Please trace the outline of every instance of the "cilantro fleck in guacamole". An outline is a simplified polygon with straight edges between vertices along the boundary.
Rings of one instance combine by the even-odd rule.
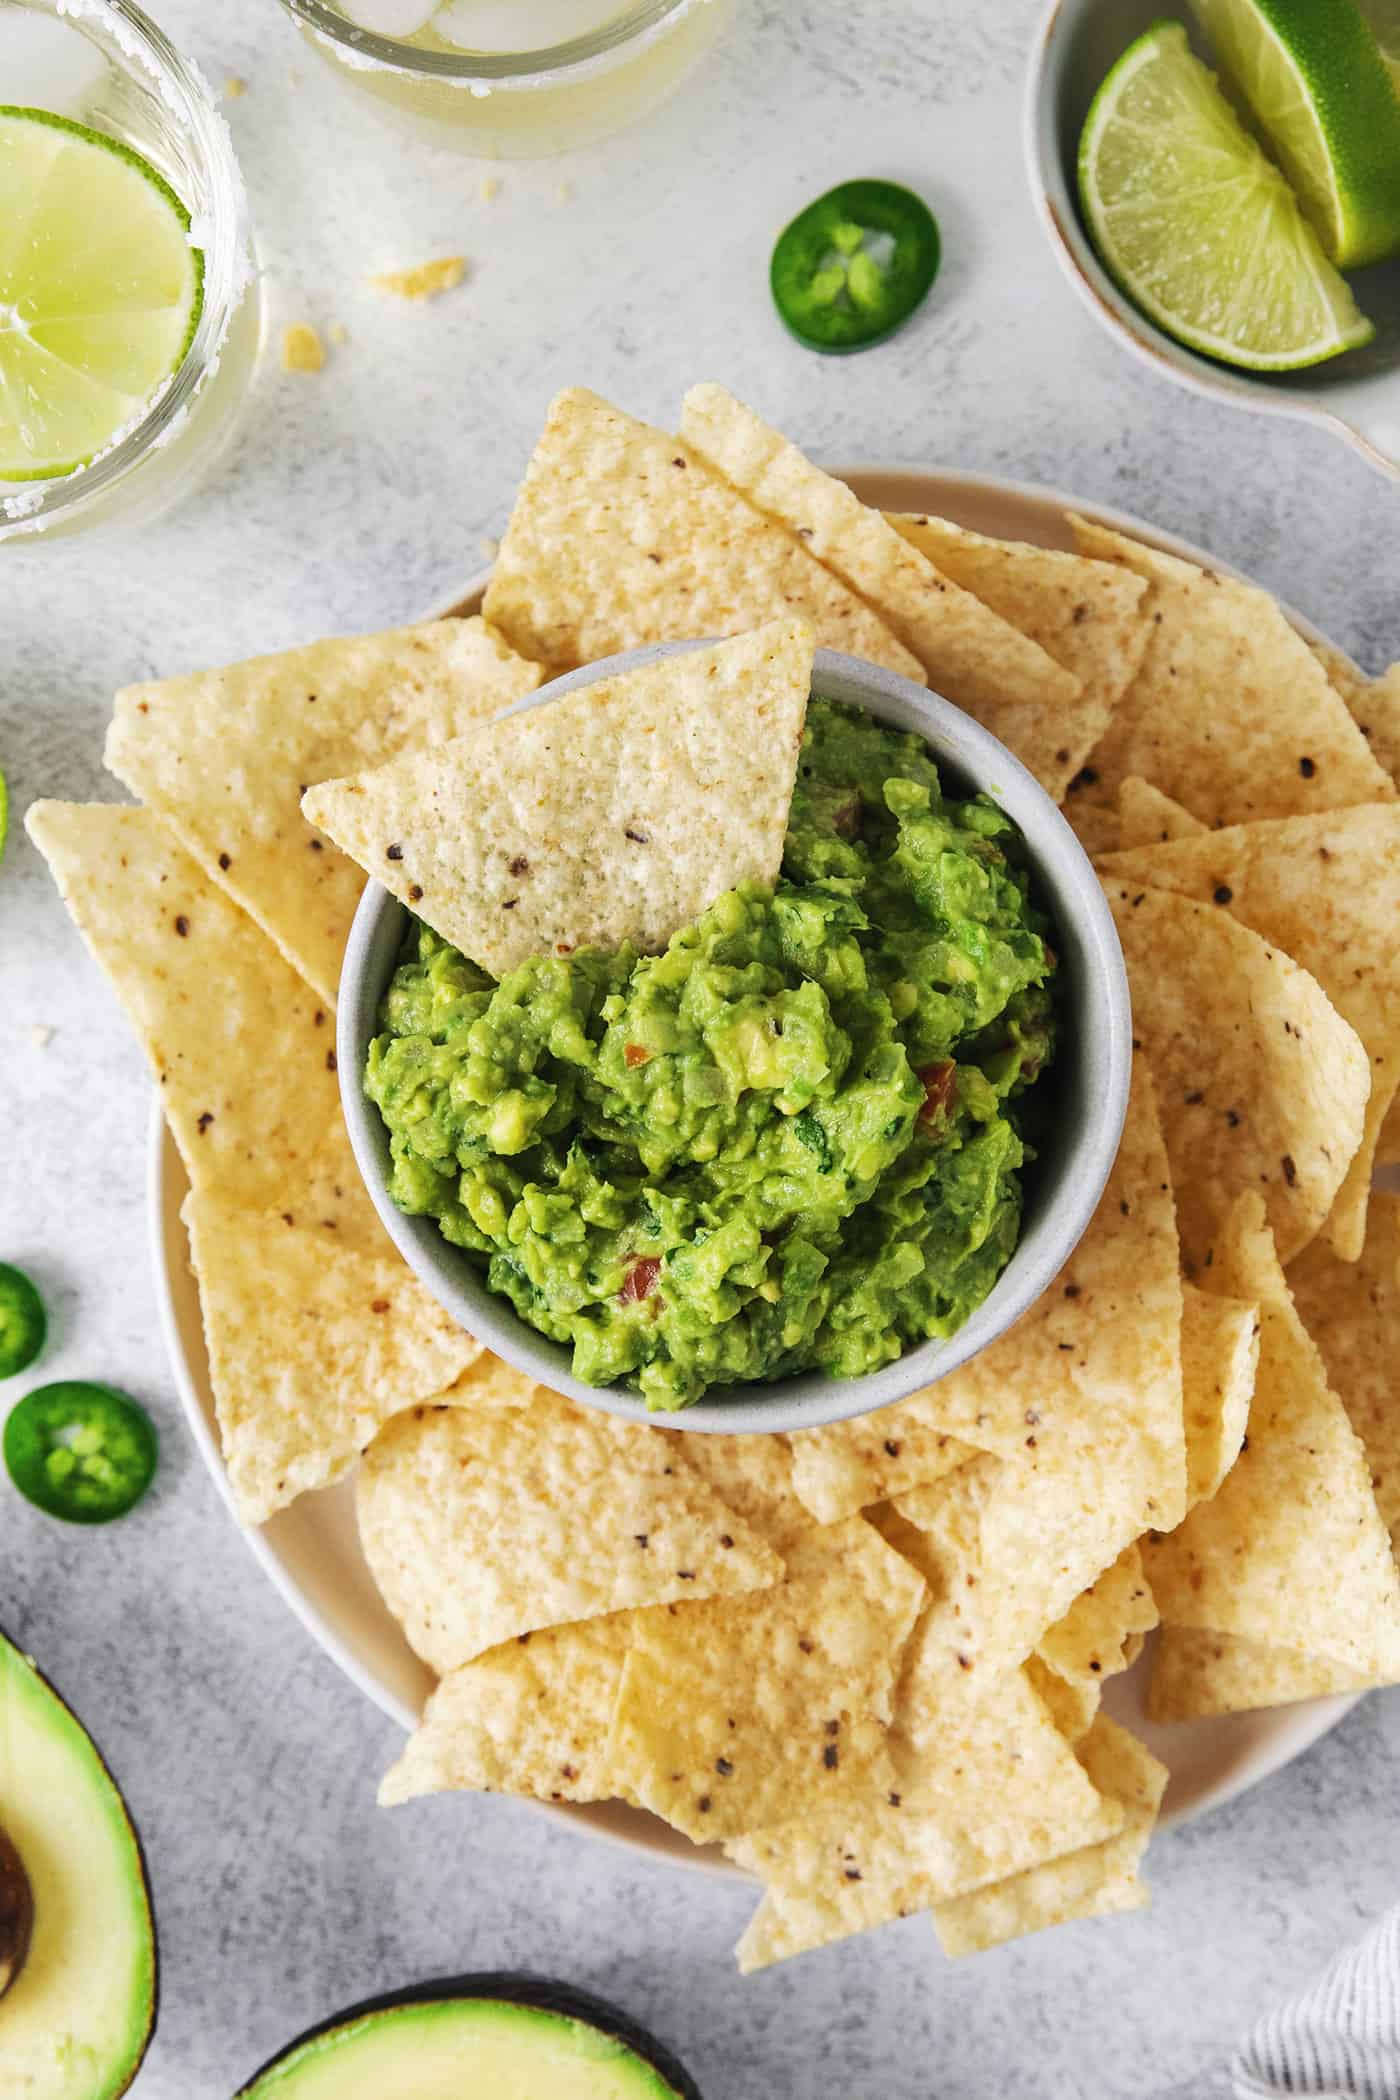
[[[576,1376],[593,1385],[630,1381],[656,1410],[682,1407],[714,1383],[768,1380],[815,1367],[845,1378],[873,1371],[919,1341],[952,1334],[989,1292],[1017,1244],[1031,1089],[1054,1053],[1053,958],[1017,828],[989,799],[946,800],[926,745],[851,708],[811,702],[777,890],[746,884],[724,894],[660,954],[582,952],[534,957],[496,983],[425,926],[413,926],[368,1054],[365,1085],[391,1133],[391,1197],[406,1213],[431,1215],[533,1327],[572,1348]]]

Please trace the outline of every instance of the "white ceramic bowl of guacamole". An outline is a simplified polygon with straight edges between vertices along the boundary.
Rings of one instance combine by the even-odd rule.
[[[1019,1236],[994,1285],[952,1334],[907,1346],[899,1356],[859,1375],[837,1376],[821,1368],[761,1382],[709,1384],[701,1399],[660,1413],[626,1383],[590,1383],[576,1375],[574,1353],[520,1318],[507,1296],[488,1286],[483,1259],[449,1243],[433,1215],[409,1215],[391,1199],[390,1130],[363,1086],[370,1043],[381,1034],[384,996],[400,962],[409,916],[402,905],[374,882],[367,887],[347,946],[339,1002],[338,1061],[348,1131],[367,1186],[389,1235],[426,1288],[461,1323],[506,1360],[546,1386],[618,1416],[701,1432],[792,1431],[871,1412],[901,1399],[952,1371],[1005,1331],[1045,1290],[1068,1259],[1093,1214],[1117,1151],[1126,1105],[1132,1054],[1128,989],[1116,933],[1092,866],[1063,817],[1029,772],[996,739],[944,699],[890,672],[830,651],[817,651],[812,697],[859,710],[884,727],[914,735],[928,747],[949,798],[988,797],[1020,833],[1056,956],[1057,1044],[1053,1061],[1033,1084],[1039,1101],[1051,1109],[1037,1130],[1035,1161],[1024,1170]],[[561,694],[693,643],[636,651],[586,667],[543,688],[519,707],[547,706]]]

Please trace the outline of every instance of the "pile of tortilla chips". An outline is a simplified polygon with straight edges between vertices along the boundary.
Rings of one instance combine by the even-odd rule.
[[[739,1954],[748,1969],[918,1910],[951,1954],[1145,1901],[1139,1869],[1168,1774],[1100,1705],[1105,1681],[1135,1665],[1152,1628],[1150,1712],[1167,1723],[1400,1680],[1400,1197],[1372,1191],[1373,1166],[1400,1158],[1399,670],[1373,684],[1336,652],[1307,644],[1266,594],[1076,519],[1071,551],[996,542],[942,519],[877,514],[716,386],[694,389],[673,437],[576,390],[555,402],[518,499],[480,618],[335,643],[120,694],[107,757],[142,807],[36,807],[29,827],[145,1044],[192,1184],[187,1215],[230,1482],[250,1522],[355,1468],[363,1550],[407,1638],[441,1680],[380,1798],[457,1788],[641,1805],[696,1841],[717,1841],[764,1886]],[[706,845],[697,882],[769,860],[809,635],[937,687],[1007,741],[1059,801],[1099,864],[1132,976],[1137,1060],[1123,1144],[1096,1217],[1057,1281],[1013,1330],[955,1374],[880,1414],[794,1436],[697,1436],[621,1423],[527,1382],[450,1325],[396,1259],[354,1174],[338,1106],[330,1011],[362,861],[425,909],[453,829],[435,816],[416,868],[384,842],[437,789],[478,827],[480,881],[442,911],[489,902],[491,820],[541,824],[519,781],[571,765],[496,713],[551,674],[658,639],[737,636],[738,663],[780,745],[726,716],[735,772],[692,770],[695,684],[646,688],[658,724],[675,708],[674,743],[573,784],[595,830],[635,829],[622,791],[637,767],[663,840],[710,781],[756,796],[746,835]],[[593,862],[568,860],[530,933],[541,941],[606,884]],[[684,867],[668,913],[694,907]]]

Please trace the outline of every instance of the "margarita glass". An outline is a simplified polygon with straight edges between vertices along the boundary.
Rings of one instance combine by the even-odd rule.
[[[260,347],[260,301],[243,186],[226,126],[202,77],[129,0],[0,0],[0,177],[8,199],[0,224],[0,541],[45,539],[100,521],[146,519],[176,500],[228,441]]]
[[[318,53],[387,111],[437,143],[492,158],[544,157],[595,141],[642,116],[669,95],[714,42],[733,13],[733,0],[282,0]]]

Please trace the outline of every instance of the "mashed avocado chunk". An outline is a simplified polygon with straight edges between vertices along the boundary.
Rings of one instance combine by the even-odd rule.
[[[952,1334],[987,1295],[1013,1251],[1019,1231],[1027,1091],[1053,1055],[1052,956],[1017,827],[988,799],[946,800],[926,745],[853,709],[811,701],[778,886],[731,889],[657,955],[587,952],[533,957],[497,983],[426,927],[415,923],[384,1002],[364,1081],[391,1134],[393,1199],[406,1213],[430,1215],[534,1328],[572,1348],[575,1374],[590,1385],[630,1381],[656,1410],[680,1408],[717,1383],[769,1380],[816,1367],[845,1378],[874,1370],[919,1341]]]

